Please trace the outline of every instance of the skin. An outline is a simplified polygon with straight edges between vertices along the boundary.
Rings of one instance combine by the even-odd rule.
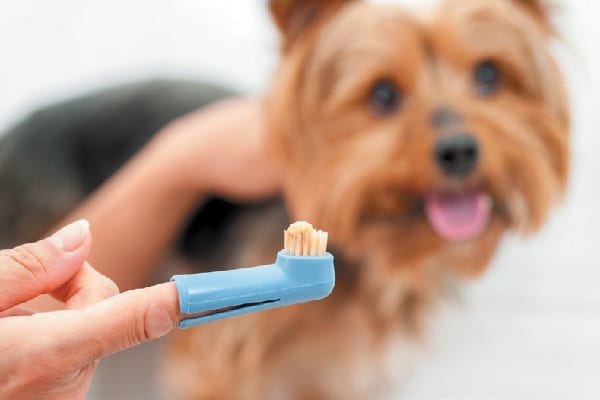
[[[167,254],[179,228],[193,208],[208,194],[214,193],[236,199],[255,200],[276,194],[279,190],[279,175],[264,153],[262,128],[260,122],[261,104],[257,101],[237,99],[222,102],[180,118],[166,127],[136,156],[68,218],[72,223],[45,239],[0,252],[0,398],[39,399],[84,399],[99,358],[163,336],[176,327],[181,318],[175,285],[171,282],[119,294],[118,286],[129,289],[143,285],[154,266]],[[53,311],[35,313],[31,306]],[[43,297],[52,297],[56,303],[49,305]],[[91,252],[92,232],[95,250]]]
[[[116,285],[86,262],[91,246],[92,238],[87,220],[80,220],[39,241],[0,251],[0,376],[0,398],[39,399],[84,399],[99,359],[110,354],[162,336],[174,329],[181,318],[178,308],[177,292],[173,282],[119,294]],[[46,292],[63,303],[62,309],[50,312],[36,313],[21,306],[23,302]]]

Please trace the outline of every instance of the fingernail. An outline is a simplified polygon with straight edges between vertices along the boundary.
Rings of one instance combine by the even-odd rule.
[[[90,225],[88,221],[84,219],[81,219],[62,228],[53,234],[49,239],[51,241],[64,251],[74,251],[81,245],[88,234]]]

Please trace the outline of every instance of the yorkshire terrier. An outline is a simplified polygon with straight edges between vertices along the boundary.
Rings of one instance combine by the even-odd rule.
[[[281,233],[291,217],[308,221],[329,233],[331,251],[336,257],[337,287],[327,300],[272,310],[222,321],[172,335],[164,370],[177,393],[187,399],[372,399],[386,391],[388,380],[401,377],[402,345],[421,334],[423,317],[456,277],[475,277],[483,271],[504,233],[511,230],[529,234],[539,228],[565,189],[569,167],[569,116],[568,101],[561,74],[548,46],[554,35],[547,4],[533,0],[442,0],[436,7],[419,14],[399,7],[347,0],[272,0],[269,8],[282,36],[282,60],[264,104],[269,148],[280,160],[284,178],[283,200],[247,208],[215,199],[200,209],[180,241],[184,254],[228,265],[255,265],[271,262],[281,243]],[[98,152],[106,140],[72,130],[71,137],[91,152]],[[85,184],[95,186],[109,173],[105,170]],[[85,190],[64,193],[80,199]],[[207,246],[209,236],[221,241]],[[158,107],[147,107],[164,116]],[[212,94],[207,101],[226,94]],[[83,185],[80,177],[73,190]]]

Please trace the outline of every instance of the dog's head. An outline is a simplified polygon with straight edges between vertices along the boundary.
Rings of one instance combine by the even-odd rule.
[[[540,1],[514,0],[446,0],[426,13],[416,14],[396,6],[376,5],[360,1],[272,0],[271,11],[283,37],[283,59],[267,101],[267,114],[271,146],[284,162],[286,199],[295,219],[305,219],[330,232],[331,243],[342,248],[349,257],[373,257],[385,265],[430,265],[432,260],[466,274],[477,274],[487,263],[502,233],[511,228],[528,233],[540,227],[553,203],[565,189],[568,171],[568,105],[560,72],[547,46],[553,34],[546,8]]]

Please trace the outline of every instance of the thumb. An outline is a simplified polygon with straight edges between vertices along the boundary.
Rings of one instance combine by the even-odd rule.
[[[57,340],[62,340],[66,337],[72,338],[75,342],[73,348],[77,348],[77,360],[73,360],[76,364],[83,365],[113,353],[165,335],[177,326],[179,321],[182,316],[179,311],[178,296],[176,286],[172,281],[147,288],[128,291],[105,300],[75,314],[69,323],[62,326],[69,331],[62,334],[54,331]]]
[[[34,298],[41,294],[51,292],[65,283],[79,270],[84,263],[89,253],[91,244],[91,236],[89,232],[89,223],[85,220],[79,220],[61,229],[51,236],[34,243],[30,243],[6,250],[0,250],[0,312]]]

